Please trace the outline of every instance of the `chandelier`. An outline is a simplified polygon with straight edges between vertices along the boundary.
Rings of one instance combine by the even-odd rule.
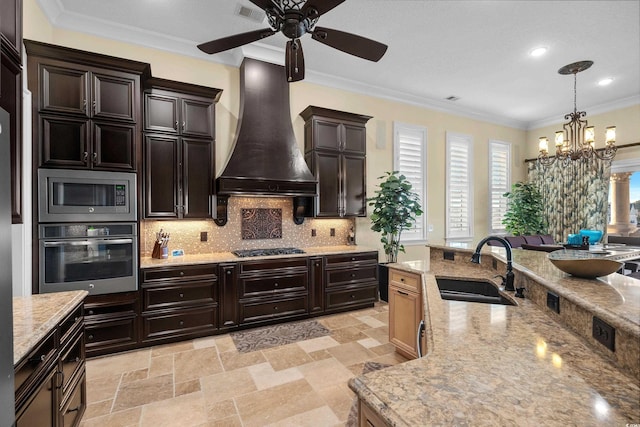
[[[581,161],[593,158],[604,160],[612,160],[616,154],[615,137],[615,126],[607,127],[605,133],[605,148],[600,150],[595,150],[595,134],[594,127],[588,125],[585,111],[577,111],[576,101],[577,95],[576,87],[577,79],[577,73],[592,67],[593,61],[581,61],[564,66],[557,72],[563,75],[574,74],[574,111],[564,116],[565,120],[570,120],[563,124],[563,130],[555,132],[555,155],[550,157],[548,139],[544,137],[539,137],[539,149],[538,162],[544,166],[549,166],[558,160],[567,165],[572,161]]]

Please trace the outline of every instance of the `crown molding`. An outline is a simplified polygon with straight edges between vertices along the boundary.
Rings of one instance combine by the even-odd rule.
[[[633,106],[636,105],[640,105],[640,94],[597,105],[585,108],[581,111],[587,111],[589,115],[595,115]],[[563,119],[564,115],[561,115],[550,117],[540,120],[530,122],[527,130],[533,130],[553,125],[566,123]]]

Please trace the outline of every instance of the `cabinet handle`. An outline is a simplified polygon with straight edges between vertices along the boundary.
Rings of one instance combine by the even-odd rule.
[[[184,120],[182,123],[182,130],[184,131],[186,126],[186,122]]]
[[[181,275],[179,276],[184,276],[184,272],[182,271],[181,270],[179,274]]]
[[[85,99],[83,99],[82,106],[82,108],[86,115],[87,111],[87,100]]]
[[[182,293],[180,293],[179,296],[180,298],[184,298],[184,294]]]
[[[92,154],[92,163],[95,164],[97,163],[97,154],[98,153],[94,152]]]
[[[94,336],[91,334],[89,335],[88,336],[87,338],[90,340],[93,340]]]
[[[353,272],[351,275],[352,278],[355,278],[356,276],[355,272],[354,274]]]
[[[184,321],[182,320],[180,320],[179,323],[180,326],[183,326],[184,325]]]
[[[353,257],[352,256],[351,261],[355,261],[356,259],[357,258]]]
[[[231,273],[231,270],[227,270],[226,273],[227,275],[231,275],[232,271]]]
[[[355,299],[357,297],[353,294],[350,295],[351,299]]]
[[[96,106],[96,101],[94,100],[92,104],[93,110],[93,114],[97,113],[96,112],[96,110],[97,104]]]
[[[279,286],[277,282],[274,284],[274,287],[278,288],[277,287]]]
[[[174,129],[177,130],[178,130],[178,121],[175,121],[174,125]]]
[[[86,150],[83,154],[83,162],[86,164],[88,161],[88,153]]]
[[[74,408],[69,408],[66,412],[65,414],[69,414],[69,413],[77,411],[81,408],[82,404],[79,405]]]
[[[34,357],[29,359],[29,362],[33,364],[36,363],[40,363],[44,361],[47,355],[43,354],[39,356],[34,356]]]
[[[409,294],[403,291],[399,290],[397,290],[398,293],[405,296],[408,296]]]
[[[94,313],[94,311],[92,310],[88,310],[88,314],[91,315],[95,314]]]
[[[278,306],[274,306],[274,311],[277,311],[278,310]]]
[[[401,277],[400,280],[402,282],[406,281],[405,280],[405,279]]]

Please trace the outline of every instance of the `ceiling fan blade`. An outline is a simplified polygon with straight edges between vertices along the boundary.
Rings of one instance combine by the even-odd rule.
[[[305,75],[304,57],[301,43],[299,39],[289,40],[286,46],[285,60],[286,76],[288,82],[293,82],[303,80]]]
[[[199,44],[197,47],[205,53],[212,54],[224,51],[247,44],[270,36],[276,33],[270,28],[263,29],[239,34]]]
[[[346,0],[309,0],[305,4],[301,10],[303,16],[307,16],[313,19],[328,12],[345,1]],[[317,12],[313,12],[311,16],[307,15],[313,8]]]
[[[387,45],[378,42],[361,36],[332,29],[321,27],[315,27],[312,36],[313,39],[319,42],[352,55],[375,62],[379,61],[385,53],[387,49]]]

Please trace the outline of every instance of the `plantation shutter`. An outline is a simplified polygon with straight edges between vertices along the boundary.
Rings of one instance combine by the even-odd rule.
[[[412,185],[412,191],[418,194],[420,205],[424,213],[417,219],[413,228],[402,232],[401,241],[404,242],[426,241],[426,207],[425,203],[426,199],[426,143],[427,129],[423,127],[394,123],[394,170],[405,176]]]
[[[492,233],[497,234],[502,234],[506,233],[505,227],[502,223],[507,210],[507,198],[502,195],[510,190],[510,183],[511,145],[507,143],[498,141],[490,141],[489,165],[490,197],[490,228]]]
[[[447,174],[446,191],[447,195],[446,234],[446,239],[469,239],[473,236],[472,226],[473,222],[472,209],[472,184],[471,180],[472,158],[471,136],[452,133],[447,132],[446,151],[446,162]]]

